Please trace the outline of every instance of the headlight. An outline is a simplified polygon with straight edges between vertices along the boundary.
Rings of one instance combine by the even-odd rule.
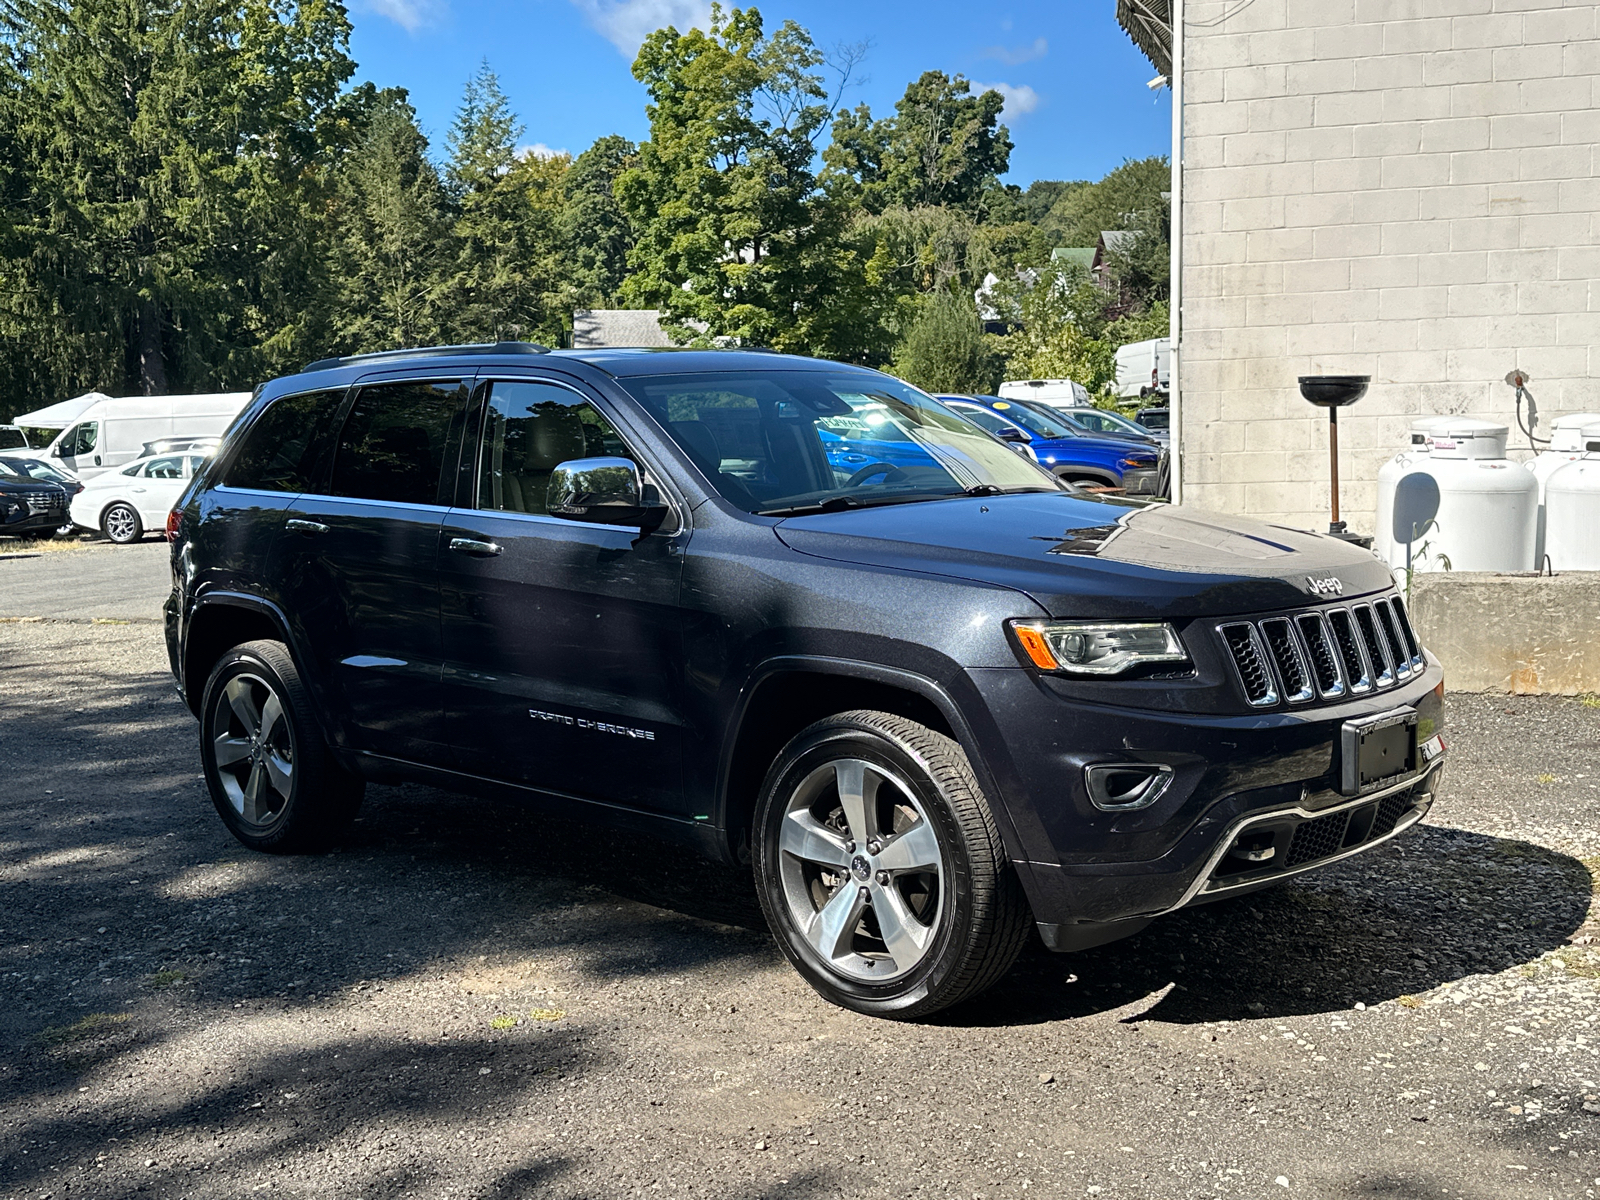
[[[1125,623],[1017,621],[1011,624],[1013,635],[1033,664],[1044,670],[1084,676],[1115,676],[1138,666],[1154,664],[1189,664],[1189,659],[1173,627],[1165,622]]]

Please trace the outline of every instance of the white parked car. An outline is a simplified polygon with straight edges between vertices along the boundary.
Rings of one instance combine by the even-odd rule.
[[[113,543],[126,544],[138,541],[147,530],[164,531],[167,516],[190,479],[206,460],[207,455],[193,452],[144,457],[120,469],[103,473],[85,481],[83,488],[72,501],[69,513],[74,524],[103,532]]]

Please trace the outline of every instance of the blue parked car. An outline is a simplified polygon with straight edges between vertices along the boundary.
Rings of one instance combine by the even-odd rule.
[[[1010,442],[1024,441],[1042,466],[1067,481],[1091,486],[1122,488],[1127,494],[1157,496],[1165,494],[1161,451],[1148,443],[1082,432],[1060,419],[1023,404],[994,397],[943,395],[937,397],[943,404],[992,433]]]

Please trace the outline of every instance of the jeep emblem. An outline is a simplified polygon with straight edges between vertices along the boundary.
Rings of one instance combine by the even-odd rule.
[[[1323,596],[1333,596],[1342,595],[1344,588],[1341,580],[1333,576],[1318,579],[1307,575],[1306,582],[1312,594]]]

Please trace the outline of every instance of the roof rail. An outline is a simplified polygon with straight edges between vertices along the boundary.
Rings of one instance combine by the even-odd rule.
[[[436,357],[473,354],[540,355],[550,353],[549,348],[537,343],[518,341],[499,341],[501,342],[408,348],[316,360],[302,367],[302,373],[348,365],[396,361],[422,357]]]

